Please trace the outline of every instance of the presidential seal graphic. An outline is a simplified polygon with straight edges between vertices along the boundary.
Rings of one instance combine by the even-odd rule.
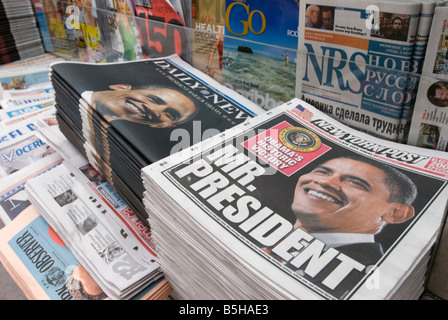
[[[282,143],[291,149],[296,151],[303,152],[312,152],[316,150],[321,146],[321,142],[318,136],[309,130],[304,128],[296,127],[290,127],[284,129],[280,132],[279,137]]]

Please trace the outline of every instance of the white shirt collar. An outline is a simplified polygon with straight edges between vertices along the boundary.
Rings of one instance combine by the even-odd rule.
[[[336,248],[336,247],[346,245],[358,243],[373,243],[375,242],[373,234],[346,233],[315,233],[311,235],[324,243],[328,246]]]
[[[85,100],[86,102],[90,104],[92,99],[93,91],[86,91],[81,94],[81,98]]]

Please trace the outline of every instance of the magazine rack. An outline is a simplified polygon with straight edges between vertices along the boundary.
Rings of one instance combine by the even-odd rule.
[[[197,30],[170,23],[141,18],[84,6],[83,10],[92,12],[95,19],[95,25],[88,25],[72,14],[62,14],[54,10],[50,12],[41,6],[36,8],[37,15],[45,49],[69,60],[77,60],[95,63],[108,62],[116,62],[161,57],[176,54],[194,67],[206,73],[219,82],[248,98],[266,110],[271,109],[296,97],[300,98],[342,122],[357,129],[388,140],[442,150],[448,147],[444,144],[436,146],[443,127],[421,124],[418,132],[411,143],[407,140],[412,112],[416,100],[420,78],[419,74],[393,69],[393,60],[384,67],[363,63],[361,59],[346,59],[341,55],[336,54],[330,58],[310,53],[267,44],[243,40],[204,30]],[[315,102],[312,97],[316,95],[322,96],[333,89],[342,87],[351,92],[362,92],[362,98],[374,102],[376,107],[366,106],[364,110],[354,110],[350,95],[341,94],[335,107],[332,103]],[[126,19],[134,28],[136,37],[132,44],[121,41],[117,25],[120,19]],[[302,86],[300,79],[304,79],[312,69],[318,85],[312,87],[308,85]],[[222,41],[235,44],[230,50],[219,51],[217,45]],[[66,24],[80,22],[75,28],[68,29]],[[425,81],[436,82],[435,78],[429,77]],[[130,51],[134,51],[133,55],[126,55]]]

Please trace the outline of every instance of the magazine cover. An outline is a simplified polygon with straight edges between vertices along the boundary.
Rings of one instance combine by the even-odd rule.
[[[212,1],[206,0],[193,0],[195,8],[193,18],[193,28],[195,29],[193,37],[193,58],[192,65],[196,68],[202,71],[222,84],[223,50],[223,46],[225,26],[225,0]]]
[[[298,68],[297,83],[297,96],[351,127],[388,140],[398,141],[403,105],[411,100],[410,92],[415,89],[416,83],[408,75],[411,71],[411,63],[413,55],[416,32],[421,5],[417,2],[375,1],[344,1],[342,6],[336,6],[329,0],[306,0],[300,2],[299,52],[302,68]],[[326,29],[322,28],[324,14],[328,16],[330,26]]]
[[[197,225],[194,230],[203,230],[191,250],[200,245],[202,236],[227,253],[223,266],[235,267],[243,265],[268,283],[270,287],[283,289],[286,297],[309,299],[384,299],[393,297],[436,240],[443,221],[447,197],[447,157],[444,153],[393,143],[361,133],[341,124],[299,99],[294,99],[283,106],[252,119],[244,125],[230,129],[219,139],[208,139],[189,153],[169,157],[142,170],[147,188],[146,200],[152,203],[149,222],[170,221],[171,213],[176,217],[184,217],[181,224]],[[164,232],[151,223],[155,239],[169,242],[170,227]],[[150,200],[156,198],[171,204],[169,209],[160,201]],[[381,276],[380,285],[375,285],[375,276]],[[181,277],[188,279],[190,273],[184,271]],[[212,291],[207,283],[201,284]],[[223,268],[222,277],[227,275]]]
[[[90,106],[126,140],[151,162],[156,161],[170,154],[174,149],[179,150],[201,140],[202,135],[211,134],[212,130],[221,131],[245,121],[262,110],[240,96],[232,96],[233,92],[213,81],[184,62],[178,56],[174,55],[169,57],[125,63],[103,64],[95,65],[71,62],[56,63],[51,66],[53,74],[60,77],[71,85],[73,92],[81,97],[84,102],[84,106]],[[142,88],[153,86],[166,88],[168,94],[165,99],[174,98],[182,109],[166,111],[161,120],[154,112],[142,110],[138,101],[131,95],[145,93]],[[126,103],[127,108],[119,112],[108,105],[114,101]],[[154,94],[158,91],[153,89],[148,92],[151,103],[156,104],[162,103]],[[95,127],[91,127],[91,132],[95,131]],[[157,139],[148,139],[148,137],[157,137]],[[81,108],[76,114],[85,110]],[[73,106],[66,108],[74,110]],[[91,125],[86,123],[87,129]]]
[[[180,56],[186,61],[190,61],[190,42],[187,30],[184,28],[185,24],[183,19],[171,4],[165,0],[136,0],[135,3],[136,20],[141,40],[143,57],[148,58],[155,58],[167,56],[172,54],[176,54]]]
[[[96,1],[96,8],[99,9],[99,17],[100,29],[104,35],[106,46],[106,61],[111,62],[132,61],[140,59],[142,57],[140,40],[138,31],[134,17],[135,13],[134,8],[130,0],[123,1],[115,0]]]
[[[70,46],[64,23],[61,12],[65,13],[66,5],[63,1],[49,0],[42,0],[41,6],[45,17],[46,22],[48,26],[50,37],[52,44],[53,48],[53,52],[62,56],[67,57],[73,57],[75,52],[74,48]]]
[[[80,7],[79,17],[80,31],[82,32],[83,46],[78,48],[80,61],[96,63],[101,63],[106,62],[105,40],[100,29],[100,24],[98,18],[98,12],[96,9],[96,0],[84,0]]]
[[[252,0],[242,2],[234,0],[226,0],[225,35],[223,54],[223,84],[234,90],[252,101],[265,110],[271,109],[295,97],[296,67],[298,35],[299,1],[295,0],[268,1]]]
[[[78,48],[84,49],[84,43],[81,32],[79,26],[79,9],[75,0],[71,0],[61,1],[57,0],[56,3],[58,12],[60,16],[62,24],[64,28],[66,36],[65,41],[69,51],[68,53],[68,57],[73,58],[79,58],[79,52]]]
[[[40,33],[42,38],[44,49],[48,52],[54,52],[51,36],[48,24],[46,20],[45,15],[43,4],[43,0],[34,0],[33,3],[34,9],[35,11]]]

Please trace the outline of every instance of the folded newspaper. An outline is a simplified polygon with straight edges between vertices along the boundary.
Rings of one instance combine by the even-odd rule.
[[[39,161],[55,152],[44,140],[39,137],[32,122],[25,122],[23,121],[11,127],[0,130],[0,134],[2,138],[0,145],[0,152],[1,156],[0,165],[0,181],[8,176],[19,172],[35,162]]]
[[[74,256],[62,240],[43,218],[39,214],[34,206],[30,205],[18,215],[12,223],[0,230],[0,259],[3,265],[24,293],[28,299],[35,300],[98,300],[109,299],[103,291]],[[168,282],[163,278],[152,283],[132,299],[165,299],[171,291]]]
[[[416,104],[413,112],[408,141],[409,144],[426,148],[444,151],[448,151],[448,136],[447,127],[448,119],[446,109],[448,105],[448,46],[447,37],[448,7],[435,7],[434,14],[426,53],[416,99]]]
[[[0,100],[0,105],[2,109],[0,111],[0,124],[4,127],[16,123],[18,119],[27,118],[31,118],[30,115],[40,115],[40,114],[50,110],[54,110],[54,93],[50,83],[30,87],[26,89],[21,89],[15,90],[15,89],[4,91],[2,100]]]
[[[146,226],[98,173],[65,138],[55,124],[55,117],[47,118],[38,118],[31,122],[25,122],[2,131],[0,146],[11,143],[19,146],[22,138],[31,135],[56,152],[30,163],[1,179],[0,200],[0,219],[8,226],[0,231],[0,259],[29,299],[73,300],[86,299],[102,299],[109,298],[71,251],[73,246],[69,244],[70,249],[65,244],[42,217],[31,202],[36,200],[29,197],[28,182],[38,175],[48,183],[54,177],[48,173],[60,166],[66,166],[77,182],[78,187],[83,188],[90,194],[89,199],[97,205],[108,206],[111,216],[102,217],[102,221],[117,217],[119,225],[127,226],[122,230],[130,230],[125,234],[141,243],[141,248],[154,258],[154,252],[150,229]],[[134,293],[131,299],[165,299],[173,289],[163,277],[155,276],[155,281],[148,281],[146,287]],[[46,252],[45,258],[48,263],[43,263],[35,259],[35,252]],[[83,256],[84,251],[75,254]],[[56,214],[60,214],[64,211],[57,210]],[[43,212],[46,217],[50,213]],[[100,264],[97,269],[102,269]]]
[[[56,105],[59,127],[64,134],[102,175],[139,214],[146,220],[145,212],[142,203],[144,189],[141,179],[141,168],[244,121],[263,111],[253,103],[218,83],[203,73],[193,68],[176,55],[163,58],[122,63],[92,64],[69,62],[52,64],[51,78],[55,91]]]
[[[299,37],[299,61],[303,67],[297,69],[296,96],[308,102],[327,114],[352,127],[376,136],[393,141],[398,141],[402,129],[401,120],[404,108],[410,104],[417,84],[415,79],[410,77],[409,73],[415,72],[412,62],[416,35],[421,5],[416,1],[386,0],[345,0],[336,5],[330,0],[305,0],[300,2]]]
[[[104,190],[107,186],[99,179],[100,175],[82,157],[69,160],[43,174],[28,180],[25,188],[31,203],[35,206],[41,215],[57,233],[76,258],[110,299],[130,299],[149,285],[162,277],[161,271],[154,252],[149,229],[143,224],[131,217],[132,211],[110,190]],[[112,206],[115,202],[120,202],[121,207]]]
[[[339,123],[302,100],[294,99],[287,103],[190,148],[143,168],[142,175],[146,191],[144,199],[158,256],[163,272],[181,299],[418,299],[423,290],[430,255],[444,222],[447,199],[448,157],[446,153],[389,142],[359,132]]]
[[[28,299],[35,300],[94,300],[107,299],[107,297],[76,259],[60,238],[41,216],[34,206],[30,205],[13,222],[0,231],[0,258],[2,262]]]
[[[26,182],[30,179],[52,169],[63,161],[62,157],[57,153],[53,153],[53,154],[33,162],[22,169],[6,177],[0,179],[1,186],[0,191],[0,218],[5,226],[7,225],[31,205],[25,190]]]
[[[48,113],[54,112],[54,91],[50,82],[43,83],[29,86],[25,88],[17,89],[10,89],[2,91],[2,98],[0,101],[0,129],[15,125],[25,120],[30,120],[47,117]]]

